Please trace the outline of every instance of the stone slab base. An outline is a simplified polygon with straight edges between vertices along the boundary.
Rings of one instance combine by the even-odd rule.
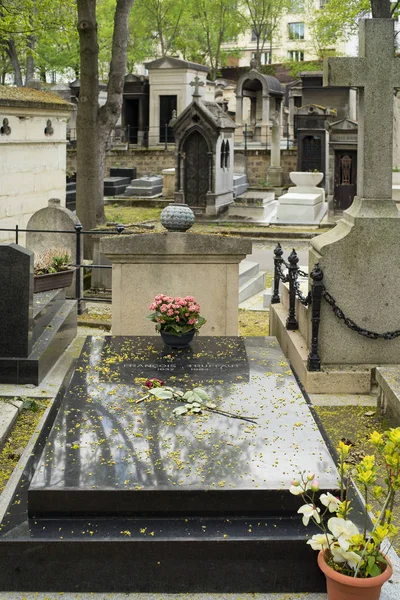
[[[305,341],[299,331],[290,331],[286,330],[287,309],[280,304],[273,304],[270,308],[270,335],[276,336],[284,353],[305,389],[309,393],[345,393],[366,394],[370,393],[372,365],[364,365],[352,368],[339,365],[325,365],[320,372],[312,372],[307,370],[308,349]]]
[[[321,202],[313,206],[295,204],[291,205],[278,205],[276,216],[270,222],[274,224],[289,225],[293,224],[302,225],[319,225],[323,218],[324,218],[327,211],[327,203]]]
[[[379,389],[378,398],[378,407],[381,414],[385,416],[389,423],[390,427],[400,427],[400,370],[399,366],[391,366],[389,367],[379,367],[376,369],[375,376]]]
[[[228,219],[231,217],[240,217],[246,219],[250,219],[265,222],[269,222],[276,212],[278,202],[274,200],[272,201],[267,201],[260,205],[254,204],[249,204],[235,203],[228,207]]]

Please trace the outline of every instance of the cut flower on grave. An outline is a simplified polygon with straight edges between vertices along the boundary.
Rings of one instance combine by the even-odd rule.
[[[317,500],[318,483],[312,474],[301,473],[299,478],[291,482],[290,492],[294,495],[301,496],[305,504],[299,508],[298,513],[302,515],[303,524],[307,527],[310,522],[319,528],[321,533],[312,536],[306,543],[314,550],[324,551],[325,563],[332,569],[342,574],[355,578],[369,578],[377,576],[384,572],[388,564],[380,549],[383,540],[391,540],[398,534],[398,528],[392,524],[392,512],[396,493],[400,488],[400,428],[387,430],[384,434],[372,433],[370,440],[382,458],[386,469],[385,487],[376,485],[377,475],[375,455],[366,455],[354,468],[347,463],[350,447],[341,441],[337,450],[339,458],[339,479],[338,483],[339,493],[337,497],[329,492],[320,494]],[[362,530],[348,517],[352,507],[348,497],[352,477],[365,498]],[[371,514],[369,503],[372,497],[381,503],[381,510]],[[322,504],[322,510],[317,504]]]
[[[215,404],[211,402],[208,392],[202,388],[196,387],[185,392],[176,388],[165,386],[163,381],[154,378],[152,379],[147,379],[143,386],[147,388],[147,393],[142,397],[136,401],[136,405],[147,400],[174,400],[182,403],[172,410],[173,417],[178,417],[186,415],[200,415],[204,412],[212,412],[223,416],[246,421],[257,424],[255,420],[257,417],[250,417],[232,413],[217,408]]]
[[[183,335],[194,330],[197,332],[206,321],[200,314],[200,306],[193,296],[179,297],[173,298],[164,294],[158,294],[150,305],[149,309],[153,311],[147,318],[156,323],[155,329],[159,332],[161,331],[179,336]]]

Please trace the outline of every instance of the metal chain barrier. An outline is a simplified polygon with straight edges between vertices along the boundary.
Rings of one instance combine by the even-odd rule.
[[[283,260],[281,264],[280,264],[278,263],[276,266],[279,276],[280,280],[284,283],[287,283],[289,280],[289,275],[287,272],[286,276],[283,272],[282,267],[281,265],[282,263],[286,265]]]
[[[339,319],[343,320],[344,324],[350,329],[361,335],[370,339],[377,339],[392,340],[400,336],[400,329],[391,332],[379,333],[365,329],[356,324],[352,319],[346,317],[342,309],[337,305],[335,300],[332,295],[328,293],[324,286],[322,295],[325,300],[331,307],[334,313]]]
[[[311,290],[306,296],[301,292],[300,287],[300,283],[296,280],[294,286],[295,284],[296,295],[300,302],[305,306],[307,306],[311,304],[312,300]]]

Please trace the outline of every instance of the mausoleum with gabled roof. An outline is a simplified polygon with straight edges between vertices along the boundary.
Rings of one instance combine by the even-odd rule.
[[[198,89],[202,84],[197,76],[193,83],[195,90],[191,104],[179,115],[174,124],[174,133],[176,144],[176,165],[175,198],[176,202],[186,202],[195,212],[215,216],[233,202],[233,172],[234,132],[236,125],[217,103],[202,100]]]

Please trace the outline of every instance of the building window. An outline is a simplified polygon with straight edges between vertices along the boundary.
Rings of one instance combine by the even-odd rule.
[[[230,168],[230,148],[229,141],[226,141],[225,152],[225,161],[224,166],[227,170],[228,169]]]
[[[304,53],[303,51],[295,50],[291,50],[293,51],[288,51],[288,59],[292,61],[304,61]]]
[[[289,39],[291,40],[295,40],[304,39],[304,23],[298,22],[300,23],[289,23],[288,25],[289,35]]]
[[[225,141],[222,141],[220,152],[220,168],[223,169],[225,165],[226,155],[225,145]]]
[[[260,55],[260,64],[263,65],[271,64],[272,62],[272,56],[270,51],[265,51],[267,52],[262,52]],[[252,54],[252,58],[255,59],[256,59],[256,54],[254,51]]]
[[[251,32],[251,41],[256,41],[257,39],[256,33],[253,29]]]

